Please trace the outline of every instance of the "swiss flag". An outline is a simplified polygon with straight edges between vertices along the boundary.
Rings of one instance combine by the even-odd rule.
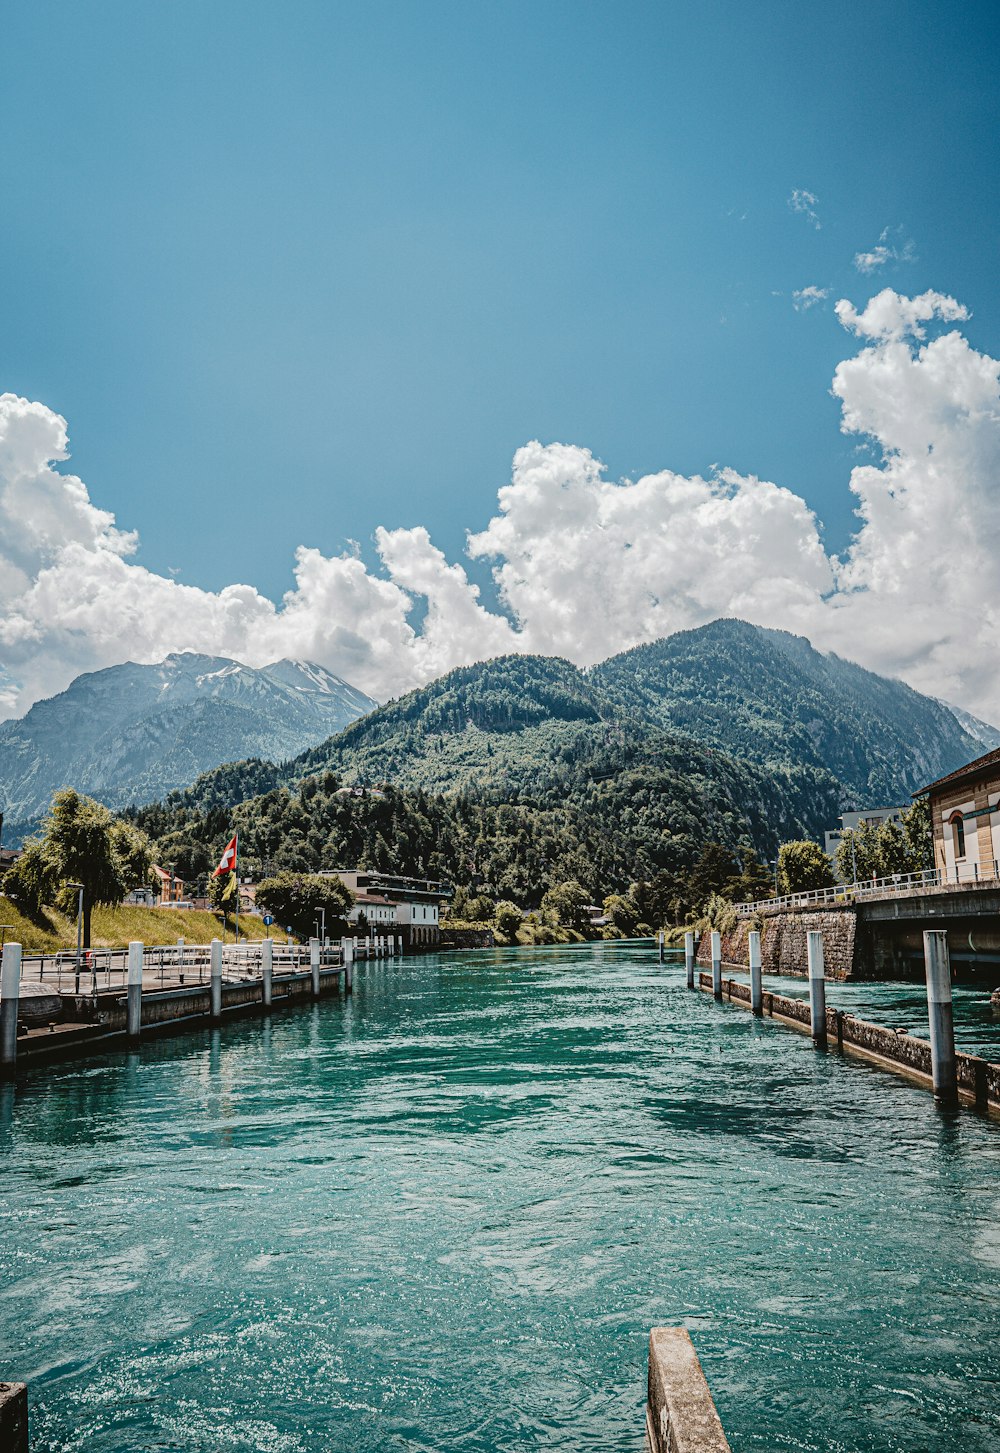
[[[212,876],[216,877],[235,871],[237,859],[237,839],[238,835],[234,835],[226,847],[218,866]]]

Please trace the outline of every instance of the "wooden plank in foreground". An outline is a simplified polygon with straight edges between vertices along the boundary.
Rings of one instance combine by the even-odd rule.
[[[713,1399],[689,1334],[685,1328],[654,1328],[650,1333],[647,1413],[647,1435],[651,1453],[731,1453]]]

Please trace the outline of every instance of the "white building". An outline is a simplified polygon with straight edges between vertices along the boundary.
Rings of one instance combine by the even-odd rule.
[[[363,918],[373,932],[399,932],[406,947],[437,944],[440,936],[440,906],[453,895],[449,884],[358,869],[338,869],[324,876],[338,876],[355,896],[355,904],[350,916],[354,923]]]

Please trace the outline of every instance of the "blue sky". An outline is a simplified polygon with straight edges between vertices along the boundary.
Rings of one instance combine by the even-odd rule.
[[[44,401],[69,419],[73,464],[98,502],[141,533],[143,562],[209,588],[248,578],[272,595],[289,586],[294,545],[368,541],[376,525],[425,524],[450,556],[490,513],[516,447],[533,437],[588,445],[616,477],[668,466],[688,473],[721,463],[797,488],[821,514],[832,549],[847,539],[852,502],[844,489],[856,442],[842,438],[828,386],[845,341],[827,303],[796,313],[790,294],[812,284],[861,302],[874,288],[851,264],[887,227],[899,248],[911,240],[916,261],[887,263],[876,280],[909,292],[938,287],[971,306],[973,337],[997,338],[996,6],[467,3],[35,3],[7,9],[0,114],[4,142],[0,372],[4,388]],[[815,194],[819,229],[787,205],[795,188]]]
[[[968,348],[995,351],[998,338],[997,9],[994,5],[651,3],[395,3],[36,0],[6,9],[0,75],[3,224],[0,230],[0,387],[66,417],[73,462],[95,503],[141,540],[132,563],[209,593],[243,580],[275,602],[292,584],[297,546],[335,557],[354,539],[369,570],[380,572],[374,531],[420,528],[495,601],[488,560],[464,558],[466,531],[486,528],[517,449],[531,439],[592,449],[614,481],[668,468],[688,476],[720,465],[784,485],[819,514],[824,552],[843,553],[857,524],[849,471],[871,456],[862,431],[843,435],[833,370],[859,348],[832,311],[840,297],[859,306],[885,286],[911,297],[936,289],[965,305]],[[30,630],[9,607],[7,673],[29,696],[126,652],[103,628],[60,620],[60,668],[27,686]],[[723,608],[784,622],[782,611],[739,594],[668,617],[683,625]],[[302,633],[299,649],[347,671],[349,647]],[[870,659],[913,680],[918,643]],[[176,641],[229,647],[225,631],[192,629]],[[624,646],[664,625],[622,624],[610,641]],[[361,671],[360,686],[388,691],[389,679]],[[489,625],[480,649],[503,645],[503,631]],[[423,674],[473,649],[426,659]],[[793,295],[811,287],[824,295],[807,308]],[[877,254],[867,274],[854,260]]]

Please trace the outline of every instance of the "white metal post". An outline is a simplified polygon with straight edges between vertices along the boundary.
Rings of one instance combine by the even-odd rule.
[[[954,1106],[958,1102],[950,959],[946,930],[925,930],[923,934],[932,1066],[933,1089],[936,1098],[944,1104]]]
[[[273,987],[273,940],[268,936],[262,943],[262,1004],[265,1009],[270,1009],[272,1005]]]
[[[721,948],[721,935],[719,931],[711,930],[711,959],[713,994],[716,999],[722,999]]]
[[[751,989],[751,1009],[754,1014],[761,1014],[763,1007],[761,953],[761,936],[759,931],[751,930],[748,934],[748,948]]]
[[[128,1038],[133,1041],[138,1041],[141,1035],[142,989],[144,948],[141,941],[130,941],[128,949],[127,987],[126,1013]]]
[[[807,931],[807,949],[810,1010],[810,1026],[813,1039],[818,1046],[825,1047],[827,1040],[827,1030],[825,996],[825,970],[822,934],[818,931]]]
[[[212,1023],[217,1024],[221,1022],[222,1014],[222,968],[223,946],[221,941],[217,938],[212,940],[210,948],[210,1019]]]
[[[687,988],[691,989],[695,988],[695,936],[693,931],[685,931],[685,956],[686,982]]]
[[[17,1046],[17,1027],[22,957],[22,945],[11,941],[3,946],[0,973],[0,1072],[6,1077],[12,1077],[16,1069]]]

